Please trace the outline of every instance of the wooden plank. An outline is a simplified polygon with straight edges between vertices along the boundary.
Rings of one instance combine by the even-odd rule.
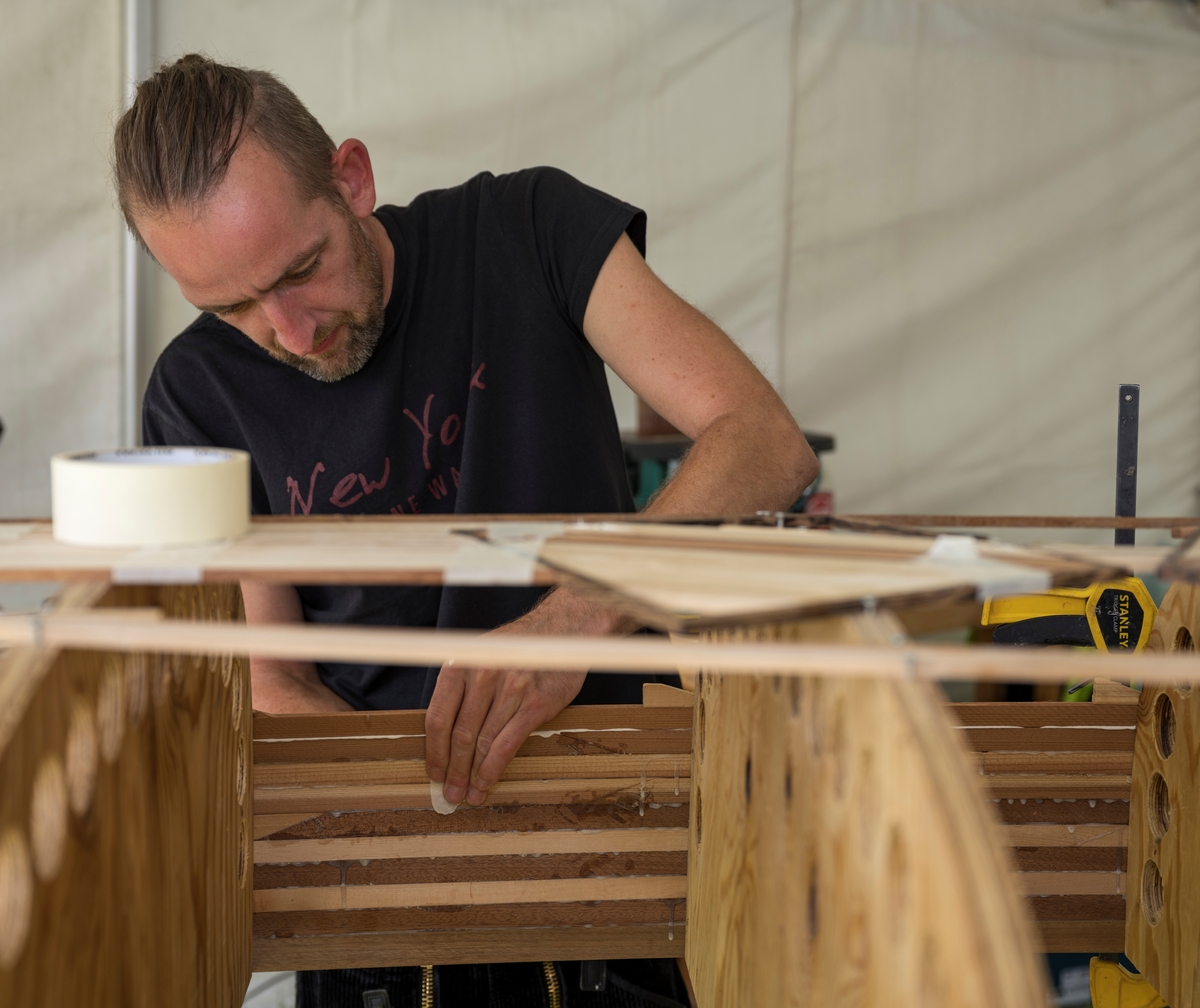
[[[583,780],[519,781],[501,781],[490,790],[484,804],[492,806],[542,804],[576,804],[619,803],[635,805],[654,803],[687,802],[688,778],[633,777]],[[254,790],[254,807],[257,812],[274,814],[287,813],[385,809],[426,809],[431,807],[429,784],[263,788],[256,786]]]
[[[374,932],[478,928],[494,930],[539,927],[589,927],[599,931],[631,925],[684,923],[686,916],[686,901],[677,899],[657,900],[634,899],[579,903],[542,902],[522,904],[479,904],[467,906],[276,912],[254,914],[254,937],[289,937],[293,935],[318,935],[363,934]]]
[[[1026,897],[1025,905],[1034,920],[1086,921],[1091,920],[1112,920],[1116,922],[1124,922],[1126,912],[1126,898],[1118,895],[1049,895]]]
[[[255,870],[255,889],[288,889],[294,887],[328,887],[481,882],[612,877],[684,876],[687,871],[687,851],[524,855],[478,855],[467,857],[436,857],[338,862],[319,862],[260,865]],[[571,923],[586,923],[586,917],[578,917]]]
[[[1029,895],[1085,895],[1098,894],[1125,895],[1125,872],[1053,871],[1026,871],[1013,873],[1013,878],[1019,892]]]
[[[679,707],[691,709],[694,701],[694,693],[688,689],[683,689],[665,684],[648,682],[643,684],[643,705],[649,707]]]
[[[255,939],[253,949],[253,968],[257,971],[304,969],[334,969],[416,965],[436,961],[442,963],[510,962],[584,959],[600,955],[608,959],[677,957],[686,937],[684,924],[596,928],[579,927],[525,928],[500,931],[420,931],[342,936],[310,936],[289,938]]]
[[[689,778],[691,757],[682,755],[639,754],[633,755],[600,755],[515,757],[501,776],[500,781],[569,780],[640,776]],[[308,787],[422,783],[428,788],[429,777],[423,759],[342,762],[298,763],[262,763],[255,766],[255,786],[260,789],[280,787]]]
[[[529,737],[519,749],[517,756],[540,756],[596,754],[691,754],[691,729],[617,731],[574,731]],[[401,738],[321,738],[290,741],[262,740],[254,743],[255,764],[294,762],[324,762],[379,759],[424,758],[424,735]]]
[[[1097,775],[981,775],[976,778],[983,789],[993,797],[1008,798],[1076,798],[1091,799],[1124,798],[1130,794],[1131,778],[1127,776]]]
[[[1056,823],[1005,825],[1000,828],[1004,844],[1015,847],[1128,847],[1128,827],[1108,824],[1063,825]]]
[[[697,694],[689,888],[688,964],[699,1003],[707,1008],[804,1003],[938,1004],[1019,1008],[1044,1001],[1032,932],[1027,926],[972,765],[934,691],[914,682],[722,676],[705,672]],[[749,639],[796,634],[824,641],[895,641],[902,633],[895,622],[879,614],[744,632]]]
[[[687,830],[683,828],[668,829],[615,829],[588,831],[553,831],[534,833],[484,833],[375,837],[351,837],[327,840],[281,840],[259,841],[254,844],[254,864],[314,861],[446,857],[516,854],[525,855],[653,851],[687,851]]]
[[[323,812],[302,814],[302,823],[262,835],[280,839],[308,839],[362,836],[388,836],[519,831],[568,830],[589,830],[619,828],[687,828],[688,809],[685,801],[660,806],[631,804],[546,805],[461,807],[451,816],[445,816],[428,809]],[[256,831],[258,820],[271,820],[269,816],[256,816]]]
[[[348,712],[336,714],[304,714],[274,715],[254,712],[254,740],[281,739],[315,739],[320,738],[424,736],[424,710]],[[648,709],[639,705],[597,705],[568,707],[542,726],[538,733],[542,738],[560,732],[594,733],[605,730],[691,730],[691,711],[666,708]]]
[[[1133,753],[1108,751],[1093,752],[1067,751],[1043,752],[989,752],[980,753],[978,760],[981,772],[986,774],[1096,774],[1128,776],[1132,773]]]
[[[1119,707],[1078,702],[1040,702],[1032,703],[990,702],[947,703],[947,710],[961,725],[971,728],[983,727],[1008,728],[1121,727],[1133,729],[1136,723],[1136,713]]]
[[[1112,529],[1161,529],[1196,524],[1197,519],[1193,517],[1182,518],[1139,516],[1074,516],[982,515],[880,514],[870,515],[845,515],[839,517],[851,520],[859,520],[900,527],[927,528],[1070,528]]]
[[[1048,847],[1021,847],[1013,849],[1012,853],[1018,872],[1085,872],[1089,871],[1110,872],[1125,872],[1127,868],[1126,847],[1099,847],[1052,846]]]
[[[1035,926],[1040,937],[1042,950],[1048,953],[1118,953],[1123,951],[1124,933],[1124,921],[1101,921],[1038,921]]]
[[[254,912],[433,906],[461,906],[483,903],[569,902],[632,899],[684,899],[687,893],[687,876],[647,876],[604,878],[519,880],[515,881],[349,886],[254,890]]]
[[[1060,824],[1075,825],[1104,824],[1123,825],[1128,824],[1130,801],[1128,797],[1113,799],[1083,798],[1079,799],[1011,798],[993,798],[993,812],[1004,824]]]
[[[959,735],[966,747],[979,751],[1038,752],[1119,751],[1133,753],[1134,733],[1133,729],[1079,728],[973,728],[962,728]]]

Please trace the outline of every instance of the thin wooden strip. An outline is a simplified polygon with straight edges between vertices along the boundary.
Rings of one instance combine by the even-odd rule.
[[[1120,953],[1124,951],[1124,919],[1119,920],[1075,921],[1035,921],[1036,933],[1040,936],[1042,951],[1049,953]]]
[[[261,840],[254,843],[254,864],[318,861],[446,857],[466,857],[476,855],[518,855],[655,851],[687,851],[688,829],[669,829],[614,829],[587,831],[549,831],[545,832],[440,834],[384,837],[353,837],[325,840]]]
[[[1084,798],[1088,799],[1129,798],[1132,785],[1130,777],[1105,775],[980,775],[978,779],[993,797],[1056,798]]]
[[[979,751],[1007,751],[1030,752],[1068,751],[1120,751],[1132,753],[1135,735],[1134,730],[1094,728],[972,728],[963,729],[960,736],[967,747]]]
[[[621,731],[576,731],[532,736],[523,743],[517,753],[518,757],[594,754],[671,754],[692,752],[692,735],[690,727],[677,729]],[[294,740],[260,740],[254,743],[254,760],[256,764],[288,762],[318,762],[410,758],[424,758],[424,735],[401,738],[365,738],[343,737]]]
[[[624,925],[681,923],[687,918],[686,900],[634,900],[592,902],[483,904],[468,906],[397,908],[362,910],[314,910],[254,913],[253,918],[254,935],[261,936],[351,934],[422,929],[565,927],[591,926],[598,929]]]
[[[420,965],[431,962],[444,964],[596,959],[677,958],[683,954],[687,929],[682,923],[625,927],[528,927],[498,931],[493,929],[438,931],[421,931],[335,936],[313,936],[282,938],[254,938],[252,968],[257,971],[365,968]]]
[[[838,515],[843,519],[906,527],[950,528],[954,527],[975,528],[991,527],[1012,528],[1052,528],[1151,529],[1172,528],[1179,525],[1196,524],[1196,518],[1093,516],[973,515],[884,514]]]
[[[1080,702],[1032,702],[1024,703],[1002,702],[956,702],[946,704],[949,713],[964,727],[1019,727],[1034,728],[1123,726],[1133,728],[1136,722],[1136,713],[1109,705]]]
[[[286,889],[295,887],[454,883],[634,876],[678,876],[687,874],[687,851],[663,852],[475,856],[463,858],[443,857],[256,865],[254,873],[254,889]],[[1107,870],[1112,866],[1106,865],[1070,867],[1066,870]]]
[[[500,781],[567,780],[641,776],[690,778],[691,760],[689,756],[652,754],[648,755],[605,755],[518,757],[511,760]],[[349,762],[263,764],[255,766],[255,785],[261,787],[316,786],[353,784],[358,785],[424,783],[427,788],[429,779],[423,759]]]
[[[398,885],[375,885],[256,890],[254,894],[254,912],[294,910],[322,910],[542,902],[567,902],[635,899],[685,899],[687,890],[687,876],[650,876],[576,879],[562,879]]]
[[[568,780],[538,781],[501,781],[490,790],[485,805],[568,804],[634,804],[688,802],[690,787],[686,778],[607,778],[582,781]],[[431,807],[428,784],[295,788],[254,788],[254,809],[257,814],[268,814],[382,809],[426,809]]]
[[[990,774],[1088,774],[1131,775],[1133,771],[1133,753],[1109,751],[1091,752],[1061,752],[1036,753],[984,752],[978,758],[981,773]]]
[[[305,739],[331,737],[424,735],[425,710],[383,711],[274,715],[255,712],[254,723],[254,739]],[[579,730],[588,731],[619,729],[640,730],[691,729],[692,711],[680,708],[647,708],[639,704],[618,705],[584,705],[568,707],[542,726],[539,732]]]
[[[698,668],[716,670],[730,676],[790,675],[897,680],[973,679],[983,681],[1062,682],[1076,677],[1122,677],[1171,685],[1200,683],[1200,660],[1193,653],[1117,655],[1062,649],[1038,649],[943,645],[745,644],[704,643],[639,637],[622,638],[520,634],[484,635],[461,631],[311,624],[247,624],[179,619],[157,621],[80,619],[56,611],[46,615],[0,615],[0,642],[27,647],[40,640],[46,647],[126,652],[149,651],[177,654],[254,655],[260,658],[421,665],[454,660],[461,666],[555,669],[581,667],[636,673]],[[685,708],[638,708],[655,717],[692,716]],[[737,613],[719,619],[745,622]],[[913,605],[924,601],[920,596],[907,596]]]
[[[1086,824],[1073,826],[1050,823],[1033,823],[1027,824],[1005,825],[1001,827],[1002,840],[1006,845],[1014,847],[1127,847],[1129,835],[1128,825]]]
[[[1012,877],[1018,892],[1029,895],[1124,895],[1126,884],[1125,872],[1054,871],[1013,872]]]

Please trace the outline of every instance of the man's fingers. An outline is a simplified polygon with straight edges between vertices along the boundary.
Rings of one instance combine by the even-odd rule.
[[[474,762],[477,737],[492,705],[498,673],[494,670],[470,670],[464,674],[464,691],[453,727],[449,734],[449,759],[446,768],[443,791],[446,800],[452,804],[459,804],[465,796]]]
[[[486,756],[475,771],[467,798],[468,804],[477,805],[484,801],[487,793],[503,773],[523,743],[546,719],[544,713],[529,707],[523,707],[511,718],[495,737]]]
[[[426,736],[425,747],[427,771],[432,781],[444,782],[450,758],[450,737],[461,705],[465,687],[463,670],[445,664],[441,670],[431,698],[425,721]]]
[[[481,803],[494,780],[480,789],[478,778],[480,768],[495,746],[496,740],[519,712],[523,703],[528,702],[525,690],[501,687],[495,694],[491,708],[477,736],[469,781],[471,785],[466,796],[467,803],[477,805]],[[511,671],[506,676],[513,676]]]

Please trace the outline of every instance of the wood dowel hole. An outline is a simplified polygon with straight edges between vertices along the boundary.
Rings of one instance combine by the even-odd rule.
[[[1172,643],[1172,651],[1182,653],[1194,653],[1196,649],[1194,639],[1188,627],[1179,627]],[[1175,688],[1181,698],[1185,698],[1190,695],[1192,688],[1191,683],[1179,683]]]
[[[247,781],[248,769],[246,757],[245,742],[244,736],[239,738],[237,750],[237,769],[236,792],[239,805],[243,803],[247,789]]]
[[[83,816],[90,806],[94,793],[98,763],[96,732],[94,715],[86,705],[79,703],[74,709],[67,739],[65,769],[70,806],[77,816]]]
[[[66,780],[62,762],[58,755],[52,754],[43,759],[33,783],[30,812],[30,830],[33,865],[39,879],[48,884],[56,877],[61,867],[68,830],[68,800]]]
[[[1157,925],[1162,914],[1164,898],[1163,893],[1163,880],[1158,867],[1153,860],[1146,860],[1142,875],[1142,910],[1147,923],[1151,926]]]
[[[1173,704],[1170,698],[1166,693],[1161,693],[1156,701],[1154,723],[1155,739],[1159,754],[1164,760],[1170,757],[1174,749],[1176,732],[1176,722]]]
[[[1152,832],[1156,840],[1161,840],[1170,827],[1171,813],[1169,790],[1165,780],[1161,774],[1154,773],[1151,780],[1148,795],[1148,816]]]

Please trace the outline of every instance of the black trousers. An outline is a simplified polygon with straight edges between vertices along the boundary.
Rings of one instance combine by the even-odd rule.
[[[564,1008],[687,1008],[689,1001],[684,982],[674,959],[611,960],[607,962],[604,991],[580,990],[580,963],[568,961],[550,964]],[[542,962],[445,966],[434,968],[434,1003],[437,1008],[552,1008],[551,985]],[[381,969],[308,971],[297,973],[297,1008],[421,1008],[422,967],[398,967]],[[386,991],[387,1002],[380,996],[379,991]]]

